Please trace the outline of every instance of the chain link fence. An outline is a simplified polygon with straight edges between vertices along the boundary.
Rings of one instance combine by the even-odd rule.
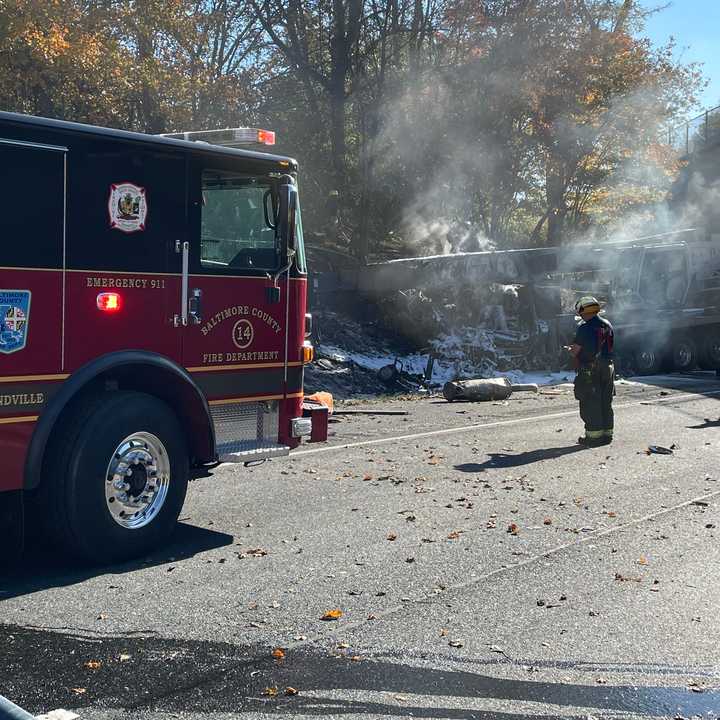
[[[720,105],[678,126],[671,128],[667,131],[667,143],[683,156],[689,155],[710,145],[720,143]]]

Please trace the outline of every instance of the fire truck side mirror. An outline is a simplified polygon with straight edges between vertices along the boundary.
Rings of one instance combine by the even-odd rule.
[[[279,186],[279,200],[278,229],[280,237],[284,247],[289,251],[294,251],[296,248],[296,218],[298,202],[298,195],[296,185],[289,183],[284,183]]]

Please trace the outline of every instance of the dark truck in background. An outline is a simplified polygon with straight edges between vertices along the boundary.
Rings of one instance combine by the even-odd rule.
[[[620,363],[624,370],[639,374],[651,374],[663,371],[688,371],[696,367],[709,370],[720,370],[720,235],[689,229],[623,241],[544,248],[476,252],[392,260],[364,265],[338,262],[310,280],[317,303],[349,295],[355,303],[358,292],[368,301],[362,307],[379,306],[391,299],[399,319],[403,314],[403,302],[421,294],[436,315],[443,315],[441,322],[424,324],[418,315],[415,325],[428,340],[438,332],[445,332],[461,316],[464,324],[483,326],[488,303],[495,302],[490,294],[481,291],[492,286],[512,287],[517,296],[513,307],[504,309],[509,325],[525,338],[525,356],[529,363],[554,362],[559,348],[571,339],[577,322],[572,308],[579,297],[590,294],[599,297],[618,332]],[[444,308],[456,308],[449,316]],[[398,319],[398,333],[404,329]]]
[[[633,243],[609,244],[587,253],[567,250],[559,251],[557,277],[564,307],[582,294],[595,294],[605,304],[606,314],[618,331],[621,359],[639,374],[651,374],[663,371],[685,372],[698,367],[705,370],[720,370],[720,236],[701,240],[695,231],[689,230],[639,240]],[[566,316],[562,325],[563,335],[567,335],[567,325],[575,320]],[[552,288],[553,273],[550,275],[546,289]]]

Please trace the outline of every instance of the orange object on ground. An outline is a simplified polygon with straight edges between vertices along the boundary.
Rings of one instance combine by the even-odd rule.
[[[307,402],[314,402],[322,405],[328,408],[329,414],[333,414],[334,403],[332,394],[324,391],[320,391],[310,395],[306,395],[304,399]]]

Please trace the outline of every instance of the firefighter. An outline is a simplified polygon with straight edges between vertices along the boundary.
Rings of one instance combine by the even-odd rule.
[[[613,438],[614,420],[612,402],[615,391],[614,386],[615,375],[613,358],[614,346],[614,332],[611,323],[599,316],[600,304],[596,298],[588,296],[580,299],[575,306],[576,313],[581,317],[582,321],[578,326],[573,344],[565,348],[575,357],[576,377],[574,383],[575,396],[579,403],[580,415],[585,425],[585,436],[578,438],[578,443],[585,446],[597,446],[611,443]]]

